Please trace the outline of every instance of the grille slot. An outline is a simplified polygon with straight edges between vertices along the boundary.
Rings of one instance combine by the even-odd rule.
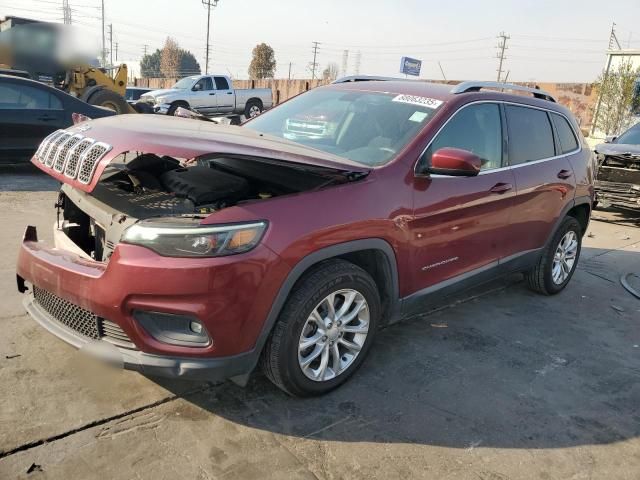
[[[64,132],[53,141],[52,141],[50,146],[47,150],[45,157],[45,164],[47,167],[51,167],[59,149],[66,140],[72,136],[68,133]]]
[[[135,345],[131,341],[127,334],[116,324],[100,317],[92,312],[74,304],[54,294],[33,285],[33,291],[35,302],[54,320],[77,333],[94,340],[104,340],[116,345],[128,348],[134,349]]]
[[[94,140],[90,138],[85,138],[79,142],[69,151],[68,155],[69,155],[64,172],[66,177],[73,178],[77,177],[78,168],[82,154],[94,143]]]
[[[40,163],[44,163],[45,157],[44,159],[44,154],[49,146],[49,142],[54,139],[58,136],[63,133],[63,130],[56,130],[48,135],[40,144],[36,152],[35,156]]]
[[[109,151],[111,147],[105,143],[98,142],[88,149],[82,156],[80,163],[78,177],[78,181],[84,184],[89,184],[91,181],[96,167],[100,159]]]
[[[63,171],[68,157],[67,156],[71,148],[80,141],[83,137],[77,134],[69,138],[59,149],[54,160],[53,167],[56,172],[61,172]]]

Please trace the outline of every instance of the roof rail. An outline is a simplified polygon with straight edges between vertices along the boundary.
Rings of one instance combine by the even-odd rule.
[[[367,75],[355,75],[353,76],[347,76],[339,78],[333,81],[332,84],[346,83],[350,82],[371,81],[405,81],[405,79],[401,78],[388,77]]]
[[[466,81],[458,84],[453,87],[450,92],[453,94],[457,94],[471,92],[477,92],[484,88],[527,92],[532,94],[536,98],[556,102],[555,98],[548,93],[537,88],[531,88],[510,83],[506,83],[487,81]]]

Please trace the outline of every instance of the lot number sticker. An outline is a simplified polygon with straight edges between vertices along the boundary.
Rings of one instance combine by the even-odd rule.
[[[394,97],[392,101],[397,102],[404,103],[421,106],[429,108],[434,109],[438,108],[443,102],[439,100],[427,97],[417,96],[411,95],[401,94]]]

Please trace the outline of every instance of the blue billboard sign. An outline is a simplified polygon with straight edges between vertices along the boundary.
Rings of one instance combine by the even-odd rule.
[[[408,57],[402,57],[401,60],[400,72],[407,75],[418,76],[420,75],[421,65],[421,60],[416,59]]]

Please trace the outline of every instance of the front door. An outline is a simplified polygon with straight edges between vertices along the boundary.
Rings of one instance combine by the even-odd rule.
[[[509,237],[509,222],[516,193],[512,171],[504,165],[503,123],[500,106],[493,103],[479,103],[465,106],[454,115],[435,137],[420,161],[422,165],[428,165],[433,152],[445,147],[461,148],[473,152],[482,159],[481,173],[474,177],[463,177],[432,175],[415,179],[414,198],[414,214],[410,224],[410,239],[412,252],[410,264],[413,292],[417,294],[430,292],[446,284],[496,267]]]
[[[192,88],[192,90],[189,101],[191,107],[198,112],[204,115],[214,115],[217,111],[217,105],[216,94],[211,77],[201,77]]]

